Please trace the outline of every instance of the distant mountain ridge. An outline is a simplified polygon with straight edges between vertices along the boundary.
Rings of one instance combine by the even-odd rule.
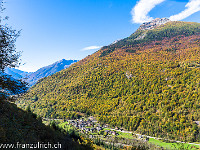
[[[33,72],[28,72],[22,71],[18,69],[12,68],[6,68],[5,71],[6,74],[10,75],[14,78],[17,79],[21,79],[27,76]]]
[[[78,61],[79,60],[67,60],[63,59],[61,60],[56,62],[48,66],[46,66],[42,68],[41,68],[35,72],[34,72],[31,74],[27,76],[27,80],[26,80],[30,85],[31,86],[35,84],[39,79],[49,76],[64,69],[69,67],[72,64]]]
[[[72,64],[78,61],[79,60],[68,60],[62,59],[50,65],[43,67],[39,69],[35,72],[28,72],[22,71],[18,69],[12,68],[7,68],[5,69],[5,73],[12,76],[13,78],[18,79],[25,79],[25,81],[29,83],[30,86],[32,86],[40,79],[51,75],[64,69],[69,67]]]

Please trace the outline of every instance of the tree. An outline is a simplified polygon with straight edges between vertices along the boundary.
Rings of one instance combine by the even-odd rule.
[[[24,81],[20,80],[13,79],[11,76],[7,75],[4,73],[4,69],[7,67],[15,67],[19,65],[20,65],[19,59],[20,55],[20,52],[17,52],[15,47],[15,43],[18,36],[19,38],[20,31],[13,30],[12,28],[2,23],[9,17],[5,17],[3,20],[1,16],[0,18],[0,99],[4,99],[8,97],[10,95],[18,94],[23,92],[26,91],[27,87],[25,86],[27,85]],[[2,17],[3,9],[4,11],[3,5],[4,1],[0,0],[0,12]]]

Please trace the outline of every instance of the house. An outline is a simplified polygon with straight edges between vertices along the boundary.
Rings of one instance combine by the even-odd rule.
[[[92,128],[89,130],[93,133],[95,129],[93,128]]]
[[[198,125],[200,125],[200,121],[193,121]]]
[[[106,124],[105,123],[104,128],[108,128],[109,126],[110,125]]]
[[[89,119],[92,120],[93,120],[93,116],[90,116]]]
[[[142,139],[143,137],[144,136],[140,135],[139,134],[138,139]]]
[[[94,136],[93,135],[89,135],[89,138],[93,138]]]
[[[87,126],[92,126],[92,124],[93,123],[89,122],[88,121]]]
[[[90,130],[90,128],[86,128],[86,132],[89,132]]]
[[[102,127],[97,127],[97,130],[98,132],[102,130]]]
[[[100,123],[96,123],[97,126],[100,126]]]
[[[119,128],[117,127],[115,127],[115,130],[119,130]]]
[[[112,135],[116,135],[116,131],[112,131]]]

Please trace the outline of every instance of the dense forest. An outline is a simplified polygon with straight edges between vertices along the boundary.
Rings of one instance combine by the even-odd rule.
[[[186,141],[200,141],[200,129],[196,122],[200,120],[200,59],[200,23],[181,22],[177,21],[175,22],[169,22],[152,30],[138,30],[129,37],[108,46],[104,47],[95,53],[74,64],[70,67],[51,76],[42,79],[28,91],[28,93],[17,102],[18,106],[25,108],[30,104],[31,108],[36,113],[42,117],[48,118],[78,118],[83,114],[96,116],[101,123],[108,123],[113,126],[123,127],[130,130],[143,134],[164,138]]]

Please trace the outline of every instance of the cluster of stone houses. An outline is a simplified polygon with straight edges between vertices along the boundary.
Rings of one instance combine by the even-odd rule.
[[[104,133],[104,135],[118,135],[118,133],[116,131],[112,130],[105,130]]]
[[[113,130],[104,130],[102,129],[110,127],[107,125],[109,124],[106,124],[102,126],[98,123],[97,122],[95,119],[91,118],[90,118],[86,120],[82,119],[72,120],[68,120],[69,124],[80,130],[82,132],[89,133],[89,132],[91,133],[103,131],[103,134],[106,135],[117,135],[117,132]]]
[[[78,119],[76,120],[68,120],[69,124],[80,130],[87,132],[85,133],[89,132],[94,133],[92,132],[98,131],[98,132],[102,130],[102,127],[97,125],[97,121],[94,119],[88,119],[86,120],[82,119]],[[94,127],[95,126],[97,127]]]
[[[94,135],[90,133],[99,133],[99,131],[101,135],[105,135],[103,136],[105,137],[113,135],[118,135],[117,131],[118,132],[125,132],[121,127],[121,129],[117,127],[114,128],[116,129],[112,129],[106,130],[106,128],[109,128],[109,125],[107,124],[101,126],[100,123],[99,123],[92,117],[93,118],[83,119],[84,118],[80,119],[72,120],[68,120],[69,124],[73,126],[79,130],[80,132],[85,133],[89,133],[89,138],[94,138]],[[128,133],[132,133],[132,135],[136,138],[140,140],[148,141],[149,137],[148,139],[146,136],[138,134],[134,134],[131,132]]]
[[[69,123],[73,126],[80,129],[84,127],[88,127],[87,126],[89,127],[94,126],[94,123],[90,120],[89,119],[86,121],[79,119],[81,120],[78,119],[76,120],[68,120]]]

